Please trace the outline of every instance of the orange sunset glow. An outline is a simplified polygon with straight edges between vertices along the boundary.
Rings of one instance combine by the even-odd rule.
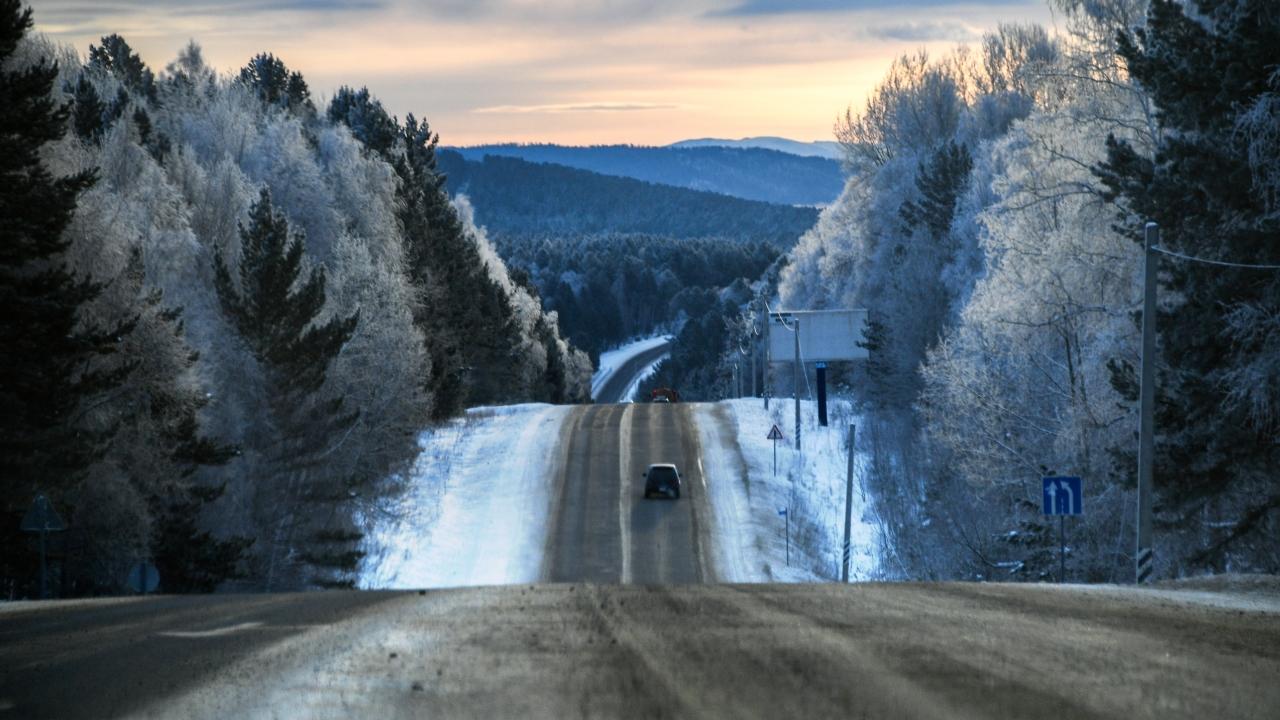
[[[191,38],[202,46],[206,60],[222,72],[233,72],[256,52],[271,51],[304,75],[318,99],[328,97],[341,85],[368,86],[392,113],[426,116],[448,144],[544,141],[571,144],[663,144],[686,138],[776,135],[802,140],[830,140],[833,119],[851,103],[857,108],[896,55],[921,48],[940,54],[960,43],[971,43],[1000,22],[1054,22],[1043,1],[849,0],[643,2],[628,0],[589,2],[490,0],[411,3],[395,0],[285,0],[250,3],[239,0],[118,0],[96,7],[77,0],[37,0],[34,4],[36,29],[84,54],[103,34],[121,33],[152,67],[162,69]]]

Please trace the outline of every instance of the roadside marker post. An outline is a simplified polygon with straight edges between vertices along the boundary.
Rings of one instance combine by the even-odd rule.
[[[790,566],[789,539],[789,514],[787,508],[780,508],[777,513],[784,517],[785,523],[786,553],[786,564]]]
[[[1082,479],[1075,476],[1044,476],[1042,480],[1042,514],[1046,516],[1058,515],[1060,519],[1060,564],[1059,583],[1065,582],[1065,518],[1069,515],[1078,516],[1083,514]]]
[[[783,438],[782,433],[776,424],[774,424],[771,429],[767,437],[767,438],[771,440],[773,445],[773,476],[777,478],[777,442]]]
[[[856,429],[856,424],[849,425],[846,495],[844,525],[841,582],[845,583],[849,582],[849,568],[851,552],[851,511],[854,465],[854,445]]]

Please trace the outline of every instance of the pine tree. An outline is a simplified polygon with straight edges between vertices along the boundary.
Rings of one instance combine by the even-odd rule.
[[[435,416],[442,419],[458,413],[469,402],[504,401],[501,376],[510,366],[518,334],[505,293],[490,277],[476,247],[444,190],[445,176],[437,170],[436,151],[439,139],[426,122],[420,122],[410,113],[400,131],[405,150],[403,160],[396,165],[407,198],[401,218],[405,226],[411,277],[427,293],[422,322],[426,336],[433,339],[432,360],[436,373],[432,387],[436,397]]]
[[[95,143],[99,142],[105,130],[105,118],[107,109],[93,84],[81,73],[72,92],[74,100],[73,121],[73,127],[77,135],[87,141]]]
[[[1274,549],[1266,550],[1280,517],[1280,487],[1274,468],[1280,448],[1280,375],[1275,354],[1280,328],[1266,317],[1280,317],[1280,276],[1275,272],[1226,267],[1161,258],[1161,297],[1172,298],[1157,318],[1162,358],[1157,380],[1156,519],[1167,533],[1181,532],[1194,549],[1188,556],[1189,568],[1230,566],[1245,569],[1256,561],[1274,572]],[[1265,97],[1277,94],[1276,48],[1280,46],[1280,14],[1269,0],[1195,0],[1199,17],[1190,17],[1179,1],[1152,0],[1146,29],[1118,36],[1118,50],[1132,75],[1155,102],[1162,132],[1153,158],[1145,157],[1124,140],[1107,139],[1108,159],[1096,170],[1113,199],[1122,198],[1129,212],[1121,218],[1125,229],[1140,243],[1145,221],[1159,222],[1163,247],[1196,257],[1233,263],[1274,264],[1280,261],[1280,218],[1252,180],[1248,134],[1238,131],[1243,114]],[[1233,519],[1232,526],[1206,542],[1202,518]],[[1117,374],[1118,390],[1127,390],[1126,373]]]
[[[269,53],[260,53],[252,58],[246,66],[240,70],[239,77],[240,82],[251,88],[265,104],[283,108],[295,114],[307,117],[313,116],[316,112],[307,84],[300,73],[289,70],[282,60]]]
[[[341,122],[351,129],[352,135],[370,150],[375,152],[389,161],[393,160],[400,136],[400,128],[397,120],[386,112],[380,102],[371,96],[367,88],[363,87],[358,91],[343,85],[334,96],[327,111],[327,118],[335,124]]]
[[[919,201],[908,200],[900,207],[900,215],[906,226],[905,230],[908,235],[916,226],[923,226],[934,240],[943,238],[950,228],[955,212],[956,203],[967,182],[972,166],[972,159],[967,146],[949,140],[933,154],[928,163],[920,163],[917,174],[916,183],[921,196]]]
[[[116,77],[130,92],[135,93],[153,102],[157,99],[154,75],[140,57],[122,37],[117,34],[101,37],[101,46],[89,45],[88,67]]]
[[[73,214],[79,194],[95,181],[92,171],[54,179],[39,158],[41,147],[65,135],[71,107],[55,104],[51,94],[58,68],[44,60],[25,69],[0,69],[0,229],[0,307],[4,308],[0,329],[0,475],[8,486],[0,505],[0,575],[27,589],[32,579],[32,555],[18,529],[21,517],[37,492],[45,492],[65,516],[75,488],[90,464],[102,454],[111,431],[89,432],[76,423],[84,400],[115,387],[130,370],[127,364],[112,370],[94,370],[94,360],[113,353],[119,336],[128,331],[128,323],[106,329],[83,327],[78,310],[101,292],[100,285],[75,275],[67,266],[66,253],[70,243],[62,234]],[[32,23],[30,9],[23,10],[18,0],[0,0],[0,68],[6,68]]]
[[[324,389],[326,370],[355,331],[360,316],[317,321],[325,303],[325,277],[322,268],[304,269],[304,245],[301,233],[291,233],[286,217],[274,210],[268,190],[264,189],[250,211],[249,225],[240,227],[242,247],[235,275],[219,253],[215,255],[215,284],[225,314],[264,372],[267,405],[278,436],[266,452],[284,480],[284,487],[260,488],[260,504],[279,517],[268,544],[268,587],[286,572],[281,558],[295,552],[295,539],[307,540],[324,531],[328,516],[319,507],[349,500],[348,478],[336,477],[324,467],[324,454],[357,419],[356,413],[345,411],[342,398]],[[342,570],[352,569],[344,556]]]

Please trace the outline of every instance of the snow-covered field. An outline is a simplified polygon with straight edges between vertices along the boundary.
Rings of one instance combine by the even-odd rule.
[[[592,398],[596,396],[602,387],[607,384],[615,372],[626,364],[628,360],[645,351],[661,345],[674,339],[669,335],[661,335],[632,342],[617,349],[601,353],[598,365],[592,379]],[[645,369],[643,375],[650,374],[657,363]],[[628,387],[628,394],[634,392],[634,387]],[[639,379],[633,384],[638,385]]]
[[[794,401],[774,400],[766,412],[761,399],[739,399],[697,406],[696,417],[719,547],[714,561],[729,581],[748,582],[768,581],[805,582],[839,578],[847,469],[846,441],[849,424],[859,422],[845,402],[835,401],[829,404],[829,427],[818,427],[815,401],[801,402],[803,454],[794,451]],[[852,516],[850,580],[879,579],[880,540],[876,521],[860,480],[869,460],[861,453],[855,453],[855,479]],[[766,436],[776,423],[786,438],[777,444],[778,473],[773,475],[773,444]],[[786,519],[778,512],[785,509],[790,519],[790,565],[787,561]]]
[[[548,492],[562,421],[572,408],[539,404],[468,409],[467,415],[422,433],[418,441],[422,451],[413,468],[409,489],[388,517],[376,519],[369,533],[359,586],[367,588],[430,588],[519,583],[536,581],[541,567],[550,499]]]

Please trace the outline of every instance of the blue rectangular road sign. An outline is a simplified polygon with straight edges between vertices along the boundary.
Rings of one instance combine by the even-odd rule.
[[[1042,478],[1043,490],[1042,515],[1083,515],[1082,481],[1080,477],[1070,476],[1051,476]]]

